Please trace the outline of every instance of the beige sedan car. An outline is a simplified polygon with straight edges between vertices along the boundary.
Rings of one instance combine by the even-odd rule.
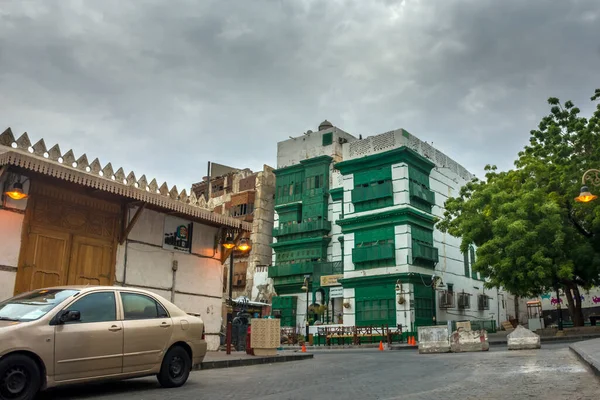
[[[127,287],[79,286],[68,286],[42,289],[16,296],[0,303],[0,400],[25,400],[34,398],[39,390],[69,384],[108,379],[123,379],[155,375],[163,387],[179,387],[185,383],[193,366],[200,364],[206,355],[207,345],[204,336],[204,323],[200,317],[188,314],[163,298],[151,292]]]

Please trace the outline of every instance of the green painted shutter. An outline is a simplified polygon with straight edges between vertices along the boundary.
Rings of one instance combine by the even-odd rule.
[[[355,289],[356,321],[356,326],[385,325],[392,326],[396,326],[395,286],[393,283],[376,285],[365,287],[358,287]]]
[[[471,267],[471,278],[477,280],[478,278],[478,274],[473,268],[473,266],[475,262],[475,250],[473,246],[470,246],[469,251],[470,255]]]

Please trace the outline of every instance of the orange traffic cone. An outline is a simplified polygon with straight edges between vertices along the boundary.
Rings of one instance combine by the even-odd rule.
[[[306,351],[306,347],[304,343],[302,345],[301,351],[302,353],[306,353],[307,349]]]
[[[379,348],[380,351],[384,351],[384,349],[382,341],[380,341]]]
[[[413,336],[410,337],[410,342],[409,344],[411,345],[415,345],[415,340]]]

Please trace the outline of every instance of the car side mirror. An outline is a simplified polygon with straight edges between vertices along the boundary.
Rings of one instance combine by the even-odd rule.
[[[59,317],[60,322],[63,323],[75,321],[79,321],[80,319],[80,312],[78,311],[63,311]]]

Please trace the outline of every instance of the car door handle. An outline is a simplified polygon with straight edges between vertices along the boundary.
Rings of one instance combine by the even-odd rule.
[[[120,326],[118,326],[114,325],[110,327],[109,330],[110,331],[114,332],[119,331],[122,329]]]
[[[169,324],[165,322],[163,322],[160,326],[160,327],[165,328],[170,327],[170,324]]]

